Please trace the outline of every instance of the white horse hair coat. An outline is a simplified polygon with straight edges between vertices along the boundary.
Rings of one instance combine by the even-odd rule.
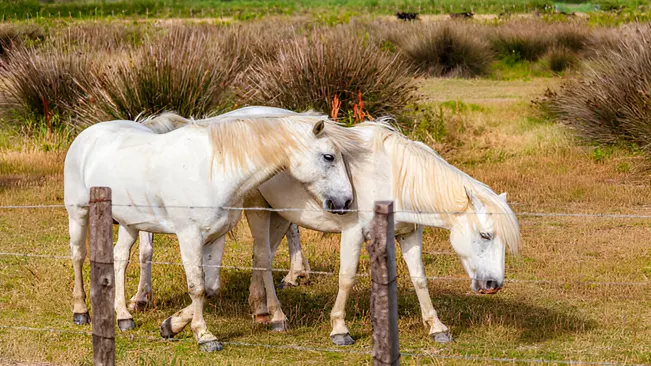
[[[450,165],[426,145],[410,140],[386,124],[366,122],[347,130],[360,136],[364,143],[371,146],[372,158],[364,159],[346,156],[350,163],[350,172],[355,190],[355,207],[361,212],[350,212],[341,216],[319,211],[319,205],[298,181],[283,173],[277,175],[258,188],[259,195],[250,195],[245,204],[250,207],[303,208],[307,210],[274,212],[246,211],[247,216],[254,238],[254,267],[270,266],[270,261],[265,258],[265,242],[270,242],[273,253],[291,222],[317,231],[342,233],[340,254],[339,292],[331,314],[332,327],[331,338],[335,344],[343,345],[354,343],[345,324],[345,304],[355,280],[361,247],[368,234],[368,226],[372,218],[373,202],[379,200],[394,200],[396,233],[420,303],[424,323],[434,341],[447,342],[451,340],[448,328],[439,320],[431,302],[422,260],[422,225],[450,229],[450,240],[472,282],[472,289],[481,293],[495,293],[503,286],[505,253],[506,246],[517,254],[520,240],[519,227],[516,217],[507,204],[505,194],[497,195],[487,186]],[[273,308],[267,306],[270,288],[255,270],[253,277],[249,301],[257,318],[261,318]],[[283,113],[281,109],[264,107],[248,107],[225,115],[268,113]],[[151,261],[151,238],[141,236],[141,262]],[[146,302],[144,283],[150,283],[150,273],[141,273],[141,285],[134,299]],[[160,126],[174,119],[174,115],[167,115],[150,123]]]
[[[113,217],[120,225],[117,243],[114,250],[116,281],[116,307],[118,324],[122,330],[135,326],[124,301],[124,274],[130,249],[136,239],[139,230],[160,233],[173,233],[178,237],[192,304],[166,320],[161,327],[163,337],[171,337],[189,323],[201,349],[207,351],[219,350],[221,346],[207,328],[203,316],[204,297],[208,291],[204,283],[203,253],[223,250],[223,237],[239,220],[241,212],[227,207],[240,207],[247,193],[279,172],[284,171],[302,183],[313,199],[322,202],[321,206],[338,213],[350,207],[354,196],[342,154],[364,154],[362,141],[338,125],[316,116],[286,115],[280,116],[237,118],[226,123],[190,124],[166,134],[157,134],[141,124],[130,121],[115,121],[99,123],[84,130],[73,142],[66,156],[64,171],[64,200],[69,216],[72,255],[75,278],[73,297],[73,310],[75,323],[88,323],[88,313],[83,286],[82,267],[86,254],[85,241],[88,222],[89,189],[94,186],[107,186],[113,189]],[[218,283],[219,269],[213,265],[210,277]],[[211,259],[221,261],[221,254]]]

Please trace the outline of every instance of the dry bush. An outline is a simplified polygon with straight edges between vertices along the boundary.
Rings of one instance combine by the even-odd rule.
[[[114,51],[133,47],[142,44],[145,39],[155,33],[155,29],[147,24],[134,25],[105,22],[85,22],[80,24],[76,24],[55,30],[51,36],[49,41],[53,47],[62,48],[80,48],[101,51]]]
[[[82,125],[108,119],[134,119],[140,115],[156,114],[168,110],[175,111],[185,116],[204,116],[220,109],[225,103],[230,102],[231,87],[240,69],[239,57],[243,54],[243,44],[235,37],[219,37],[220,31],[208,32],[200,27],[172,27],[164,37],[152,39],[136,50],[131,51],[123,57],[117,58],[114,63],[92,74],[92,86],[89,90],[89,97],[77,109]]]
[[[530,61],[535,61],[545,54],[554,41],[548,31],[542,22],[528,22],[515,22],[506,24],[495,29],[489,36],[490,43],[492,48],[497,54],[499,58],[515,61],[525,60]]]
[[[621,39],[615,50],[610,52],[604,57],[585,66],[578,79],[566,82],[557,93],[550,91],[538,104],[553,116],[577,130],[580,135],[601,143],[627,142],[636,144],[648,150],[651,146],[651,74],[651,27],[647,25],[640,28],[634,37]]]
[[[39,49],[31,48],[22,48],[10,51],[7,66],[0,69],[0,104],[5,113],[9,112],[16,113],[25,117],[33,117],[40,119],[46,116],[46,108],[49,115],[57,114],[70,115],[72,111],[72,107],[85,97],[84,86],[84,80],[93,68],[92,57],[90,53],[75,51],[65,51],[54,48]]]
[[[576,53],[566,48],[562,47],[554,47],[548,51],[545,57],[546,61],[550,70],[556,73],[560,73],[564,71],[577,65],[579,60],[579,59]]]
[[[9,23],[0,24],[0,56],[5,56],[8,51],[19,46],[23,45],[26,41],[30,42],[41,41],[45,38],[45,32],[43,28],[34,24],[20,24],[20,25]]]
[[[276,61],[259,58],[243,76],[244,100],[248,103],[275,106],[296,110],[304,110],[312,108],[322,112],[331,112],[333,98],[337,96],[341,101],[341,108],[343,115],[351,112],[358,99],[358,91],[363,94],[364,110],[375,116],[384,113],[399,113],[401,109],[413,100],[415,87],[409,66],[395,55],[381,51],[348,27],[338,27],[334,29],[318,31],[307,37],[297,37],[281,44]]]
[[[400,51],[409,60],[417,66],[419,70],[433,76],[470,77],[488,74],[490,65],[494,59],[493,53],[486,42],[476,36],[478,28],[470,24],[459,22],[450,21],[437,23],[417,23],[407,25],[393,34],[388,36],[388,40],[397,44]]]
[[[578,23],[552,23],[534,20],[511,22],[495,28],[489,35],[490,45],[500,58],[515,61],[525,60],[530,61],[536,61],[554,47],[577,53],[584,51],[591,45],[591,32],[586,25]]]

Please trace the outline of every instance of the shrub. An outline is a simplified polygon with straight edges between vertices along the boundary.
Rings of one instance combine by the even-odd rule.
[[[391,37],[396,38],[401,52],[423,72],[435,76],[468,77],[483,75],[488,73],[490,65],[494,59],[488,44],[475,36],[475,32],[471,25],[467,25],[456,22],[444,22],[440,23],[426,23],[409,25],[407,29]]]
[[[128,52],[127,56],[116,59],[116,63],[93,74],[93,84],[89,91],[89,97],[79,106],[78,111],[83,124],[110,119],[135,119],[139,116],[159,113],[167,110],[175,111],[184,116],[202,116],[211,114],[224,106],[232,92],[231,87],[241,66],[238,61],[242,51],[242,45],[237,39],[230,37],[219,37],[220,32],[211,33],[197,27],[174,27],[161,39],[153,39],[138,49]]]
[[[489,39],[492,49],[497,53],[500,58],[516,62],[524,60],[529,61],[535,61],[545,54],[554,41],[541,22],[513,22],[497,28],[490,34]]]
[[[115,51],[120,49],[131,48],[142,44],[146,38],[154,33],[154,29],[146,25],[136,25],[120,24],[105,22],[86,22],[84,23],[71,25],[54,31],[49,40],[55,48],[82,48],[87,50],[108,51]]]
[[[304,110],[312,108],[322,112],[331,112],[333,98],[337,96],[341,103],[342,115],[352,112],[361,91],[365,110],[375,116],[384,113],[397,113],[414,98],[415,87],[409,66],[396,56],[380,50],[347,27],[338,27],[327,31],[315,31],[313,35],[306,37],[297,37],[280,45],[277,60],[258,59],[244,75],[243,90],[244,101],[250,103],[277,106],[294,110]]]
[[[500,58],[515,61],[537,61],[552,48],[565,49],[577,54],[586,50],[591,45],[591,32],[587,26],[577,22],[553,22],[553,23],[531,20],[508,23],[496,28],[489,36],[492,49],[497,53]]]
[[[85,97],[84,86],[84,80],[93,68],[92,56],[88,53],[69,51],[63,51],[55,48],[37,49],[29,47],[12,50],[9,54],[10,61],[6,61],[6,67],[0,69],[0,103],[5,113],[9,111],[24,116],[35,117],[40,120],[46,117],[46,108],[48,117],[54,114],[71,115],[72,107]]]
[[[620,142],[633,143],[648,150],[651,148],[651,85],[651,27],[647,26],[641,28],[635,37],[620,40],[616,52],[611,52],[605,57],[585,66],[578,79],[566,82],[558,92],[549,92],[538,104],[545,111],[577,130],[580,135],[600,143],[615,143]]]
[[[6,56],[7,52],[13,48],[22,45],[26,42],[28,43],[42,41],[45,37],[44,29],[39,26],[31,24],[17,25],[9,23],[4,24],[0,24],[0,56]]]
[[[570,50],[562,47],[554,47],[547,53],[546,57],[549,69],[556,73],[560,73],[564,71],[569,68],[573,67],[578,64],[578,58],[576,54]]]

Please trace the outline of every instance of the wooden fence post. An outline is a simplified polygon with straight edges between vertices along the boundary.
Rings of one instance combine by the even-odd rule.
[[[372,356],[374,365],[399,365],[400,359],[398,335],[397,310],[396,259],[395,251],[393,201],[376,201],[374,209],[374,218],[371,225],[371,239],[367,247],[370,256],[371,268],[371,298],[370,307],[373,333],[372,337],[373,343]]]
[[[115,353],[114,286],[113,243],[112,195],[109,187],[92,187],[90,191],[90,212],[89,216],[90,232],[91,291],[92,315],[92,324],[93,362],[95,366],[115,366]]]

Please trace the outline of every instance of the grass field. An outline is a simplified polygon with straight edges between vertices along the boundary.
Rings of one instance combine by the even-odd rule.
[[[509,282],[497,296],[481,296],[471,293],[469,280],[434,280],[429,282],[431,297],[442,321],[449,326],[457,342],[442,347],[431,342],[421,323],[419,306],[402,259],[398,257],[399,326],[403,364],[494,364],[490,358],[523,358],[522,364],[536,363],[533,359],[603,362],[608,361],[632,364],[651,363],[651,221],[647,219],[621,219],[589,217],[520,217],[523,246],[519,257],[507,256],[507,278],[529,280],[545,279],[550,283]],[[534,117],[528,102],[559,81],[550,77],[525,80],[490,80],[426,79],[419,86],[422,102],[443,114],[447,132],[442,141],[425,134],[418,137],[440,150],[444,158],[500,192],[506,191],[515,212],[617,213],[651,215],[650,161],[631,149],[591,146],[575,139],[569,129]],[[221,294],[205,306],[208,326],[226,346],[224,351],[214,354],[199,353],[188,329],[180,334],[181,342],[161,342],[157,329],[162,320],[189,302],[182,268],[174,265],[153,266],[154,307],[135,316],[137,330],[117,335],[117,360],[120,365],[147,364],[159,365],[198,364],[370,364],[369,277],[360,277],[347,308],[349,326],[357,344],[347,348],[336,348],[329,343],[329,313],[336,294],[336,275],[312,275],[309,285],[278,292],[292,329],[281,335],[253,323],[247,304],[250,271],[224,270]],[[0,325],[89,332],[91,327],[76,327],[71,322],[72,267],[68,259],[22,258],[0,255]],[[0,205],[62,204],[63,151],[40,152],[16,139],[11,150],[0,151]],[[62,209],[0,209],[0,251],[69,256],[66,212]],[[0,328],[0,364],[17,361],[62,364],[92,364],[91,337],[85,334]],[[466,277],[447,240],[446,231],[426,229],[424,254],[427,276]],[[338,236],[305,231],[301,234],[313,271],[338,271]],[[228,242],[224,265],[250,266],[251,238],[244,222]],[[155,240],[154,261],[180,261],[175,238],[159,235]],[[136,292],[137,265],[128,268],[127,296]],[[274,266],[287,269],[288,258],[284,244]],[[364,251],[359,273],[368,274],[368,256]],[[591,282],[636,283],[640,284],[608,284]],[[478,358],[458,359],[465,355]]]

